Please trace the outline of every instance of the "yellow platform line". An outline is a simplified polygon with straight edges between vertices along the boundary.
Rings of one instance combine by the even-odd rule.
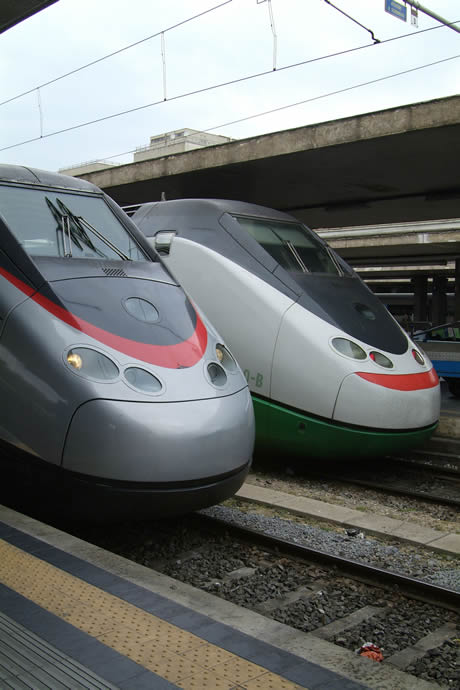
[[[251,690],[294,690],[301,687],[256,664],[233,654],[104,591],[0,539],[0,582],[50,612],[149,670],[186,690],[229,690],[236,687]]]

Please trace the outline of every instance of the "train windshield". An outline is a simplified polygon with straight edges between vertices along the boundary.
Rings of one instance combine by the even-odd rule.
[[[345,270],[330,250],[314,234],[310,232],[301,224],[267,219],[232,216],[282,267],[287,270],[305,273],[326,273],[338,275],[343,275]]]
[[[47,190],[5,185],[0,187],[0,213],[15,236],[29,255],[74,258],[97,259],[147,260],[147,256],[110,209],[102,197],[57,190]]]

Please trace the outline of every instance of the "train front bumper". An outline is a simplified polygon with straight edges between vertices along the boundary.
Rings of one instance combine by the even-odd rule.
[[[194,401],[159,403],[134,402],[114,400],[92,400],[79,407],[72,420],[66,440],[63,456],[63,468],[80,474],[117,481],[162,484],[204,481],[234,472],[248,462],[252,456],[254,437],[254,415],[249,392],[246,388],[229,396]]]
[[[386,385],[369,381],[354,372],[345,377],[340,387],[335,406],[333,416],[334,421],[382,430],[414,430],[432,425],[439,420],[440,412],[440,384],[409,390],[399,390],[390,386],[392,382],[390,374],[380,380],[385,381]],[[410,374],[404,378],[410,379]]]

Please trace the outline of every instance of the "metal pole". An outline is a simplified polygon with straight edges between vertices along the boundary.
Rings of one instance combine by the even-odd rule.
[[[426,8],[419,3],[415,0],[404,0],[404,2],[414,7],[422,12],[438,21],[442,24],[450,28],[459,33],[460,33],[460,28],[449,22],[434,12]]]
[[[454,316],[454,320],[460,320],[460,259],[458,256],[455,261],[455,297]]]

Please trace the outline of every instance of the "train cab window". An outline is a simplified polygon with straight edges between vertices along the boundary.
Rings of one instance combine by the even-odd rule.
[[[35,189],[29,187],[2,185],[0,189],[0,213],[11,231],[29,255],[73,258],[122,260],[147,260],[147,256],[121,223],[101,196],[57,190]]]
[[[286,270],[307,273],[326,273],[338,275],[343,275],[342,267],[325,245],[302,225],[300,224],[264,219],[260,219],[238,216],[233,216],[244,229]]]

